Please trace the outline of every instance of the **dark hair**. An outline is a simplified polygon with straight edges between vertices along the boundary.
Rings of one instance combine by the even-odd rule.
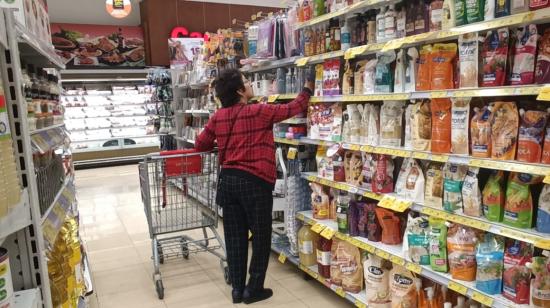
[[[215,89],[216,96],[220,100],[223,107],[230,107],[238,103],[241,97],[237,92],[239,90],[244,90],[245,87],[242,78],[242,73],[237,69],[226,69],[221,72],[218,77],[214,80],[213,85]]]

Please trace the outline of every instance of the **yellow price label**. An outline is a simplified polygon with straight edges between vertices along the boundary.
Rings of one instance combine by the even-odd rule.
[[[322,231],[326,228],[326,226],[319,223],[315,223],[311,228],[312,231],[319,234]]]
[[[301,213],[297,213],[296,215],[296,219],[303,221],[304,219],[304,215]]]
[[[296,148],[292,147],[290,148],[289,149],[287,155],[287,159],[292,160],[294,160],[296,157],[298,150]]]
[[[438,154],[432,154],[431,160],[433,161],[442,162],[444,163],[448,161],[449,157],[448,155]]]
[[[269,95],[268,98],[268,103],[273,103],[278,99],[279,95],[277,94],[275,95]]]
[[[448,284],[448,288],[460,294],[465,295],[467,294],[468,288],[465,286],[461,284],[457,283],[453,281],[450,281]]]
[[[60,220],[60,221],[64,221],[65,219],[66,213],[65,211],[59,203],[57,203],[53,206],[52,210],[55,214]]]
[[[283,252],[281,252],[278,258],[278,261],[283,264],[286,262],[287,257],[285,253]]]
[[[345,297],[346,296],[346,292],[344,291],[342,287],[337,287],[335,291],[335,293],[342,297]]]
[[[548,250],[550,250],[550,239],[539,238],[534,241],[534,245],[537,247]]]
[[[305,66],[307,63],[309,59],[308,57],[303,57],[301,58],[296,60],[295,62],[296,66],[301,67],[301,66]]]
[[[545,184],[550,184],[550,175],[549,175],[545,176],[545,177],[543,181]]]
[[[419,264],[413,263],[407,263],[405,267],[406,267],[406,269],[410,271],[415,273],[420,274],[422,270],[422,268]]]
[[[392,263],[397,264],[402,266],[405,265],[405,260],[403,258],[393,255],[391,255],[389,259]]]
[[[357,246],[361,249],[371,253],[375,253],[376,249],[375,247],[369,244],[362,241],[358,241],[358,245]]]
[[[493,304],[493,298],[476,291],[475,290],[471,298],[478,302],[486,306],[491,307]]]
[[[412,204],[412,201],[400,200],[398,201],[393,203],[392,206],[392,210],[399,212],[403,212],[409,208]]]
[[[325,238],[329,240],[331,240],[334,235],[335,235],[336,231],[330,228],[327,227],[322,230],[324,231],[321,231],[320,235]]]
[[[369,153],[373,151],[374,147],[368,145],[364,145],[360,147],[360,151]]]
[[[363,54],[367,49],[367,45],[362,45],[364,46],[360,46],[348,49],[345,53],[344,56],[345,59],[352,59],[359,55]]]
[[[390,254],[388,252],[378,249],[377,249],[375,253],[378,256],[384,259],[388,260],[390,258]]]
[[[435,91],[430,93],[430,98],[443,98],[447,97],[447,92],[445,91]]]
[[[348,144],[348,148],[353,151],[359,151],[361,148],[361,146],[357,144]]]
[[[429,153],[419,152],[414,152],[413,157],[414,158],[422,160],[428,160],[430,158],[430,154]]]
[[[359,300],[357,298],[355,301],[355,306],[359,308],[367,308],[367,305]]]
[[[349,236],[346,235],[342,233],[337,232],[335,235],[335,237],[341,240],[349,241],[348,240]]]
[[[397,49],[401,47],[405,42],[405,40],[403,39],[394,39],[384,44],[384,45],[381,50],[381,52],[385,52],[391,50]]]
[[[378,206],[385,208],[391,209],[391,208],[393,204],[396,200],[395,197],[389,196],[385,196],[382,198],[383,199],[379,201]]]
[[[455,91],[455,97],[474,97],[479,96],[479,91],[473,90],[458,90],[460,91]]]

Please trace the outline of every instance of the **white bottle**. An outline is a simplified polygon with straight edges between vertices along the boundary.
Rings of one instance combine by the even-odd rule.
[[[391,40],[396,38],[396,18],[395,5],[393,4],[391,5],[390,5],[388,10],[386,11],[384,15],[384,19],[385,27],[384,26],[385,34],[384,39],[387,41]]]
[[[444,308],[452,308],[452,303],[448,302],[445,302],[444,304]]]
[[[458,296],[457,299],[457,305],[453,308],[466,308],[465,303],[465,297],[461,296]]]
[[[341,28],[340,34],[341,36],[341,49],[342,51],[346,51],[347,49],[351,48],[351,36],[350,29],[348,25],[348,19],[345,19],[342,27]]]
[[[380,10],[376,17],[377,36],[376,39],[377,43],[385,42],[385,9],[384,7],[380,9]]]

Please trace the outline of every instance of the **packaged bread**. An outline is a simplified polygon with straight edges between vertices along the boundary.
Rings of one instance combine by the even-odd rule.
[[[426,182],[424,203],[427,206],[438,208],[443,208],[443,191],[444,177],[443,170],[444,164],[437,162],[430,162],[426,170]]]
[[[454,62],[457,55],[457,43],[451,43],[443,44],[439,43],[434,45],[430,55],[431,70],[430,77],[430,90],[437,90],[454,89]]]
[[[518,142],[517,160],[520,161],[532,163],[539,163],[541,159],[543,143],[544,132],[547,122],[548,113],[544,111],[539,111],[531,110],[525,111],[524,109],[520,109],[520,122]]]
[[[399,147],[401,146],[402,132],[402,128],[404,105],[405,105],[404,101],[385,101],[382,106],[380,113],[380,145]]]
[[[415,103],[413,106],[412,112],[411,133],[413,149],[423,151],[427,151],[431,149],[432,120],[431,110],[430,105],[430,101],[426,99]]]
[[[515,160],[518,139],[519,115],[515,102],[499,102],[494,103],[491,109],[492,113],[491,118],[491,158],[503,160]]]
[[[336,285],[341,285],[344,290],[351,293],[359,293],[363,288],[363,269],[361,261],[361,254],[358,248],[345,241],[333,239],[331,261],[331,281]]]
[[[471,152],[473,157],[487,158],[491,156],[491,110],[486,106],[482,108],[474,108],[474,114],[471,120],[470,130],[471,142]]]
[[[470,102],[470,98],[452,98],[452,111],[451,138],[451,149],[453,154],[469,154],[469,120]]]
[[[431,101],[432,125],[432,130],[431,151],[435,153],[450,153],[451,149],[451,101],[447,98],[436,98]]]
[[[402,266],[394,264],[390,274],[391,307],[394,308],[398,308],[417,307],[417,296],[415,287],[417,278],[414,278],[413,274]]]

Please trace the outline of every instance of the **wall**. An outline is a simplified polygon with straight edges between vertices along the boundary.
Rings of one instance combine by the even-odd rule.
[[[121,25],[136,26],[140,25],[140,15],[139,4],[140,0],[131,0],[132,8],[130,15],[122,19],[118,19],[111,16],[106,12],[105,5],[105,0],[48,0],[48,9],[50,17],[50,21],[53,23],[68,23],[87,24],[110,25]]]
[[[190,32],[213,32],[220,28],[226,28],[231,27],[233,18],[240,20],[250,20],[251,15],[261,11],[265,13],[278,10],[278,8],[247,5],[241,5],[222,3],[211,3],[194,1],[178,0],[145,0],[140,3],[141,9],[141,22],[144,32],[147,54],[146,59],[147,65],[152,65],[165,66],[169,65],[168,46],[167,41],[171,31],[177,25],[187,27]],[[240,1],[249,3],[253,1]],[[261,1],[254,1],[258,3]]]

